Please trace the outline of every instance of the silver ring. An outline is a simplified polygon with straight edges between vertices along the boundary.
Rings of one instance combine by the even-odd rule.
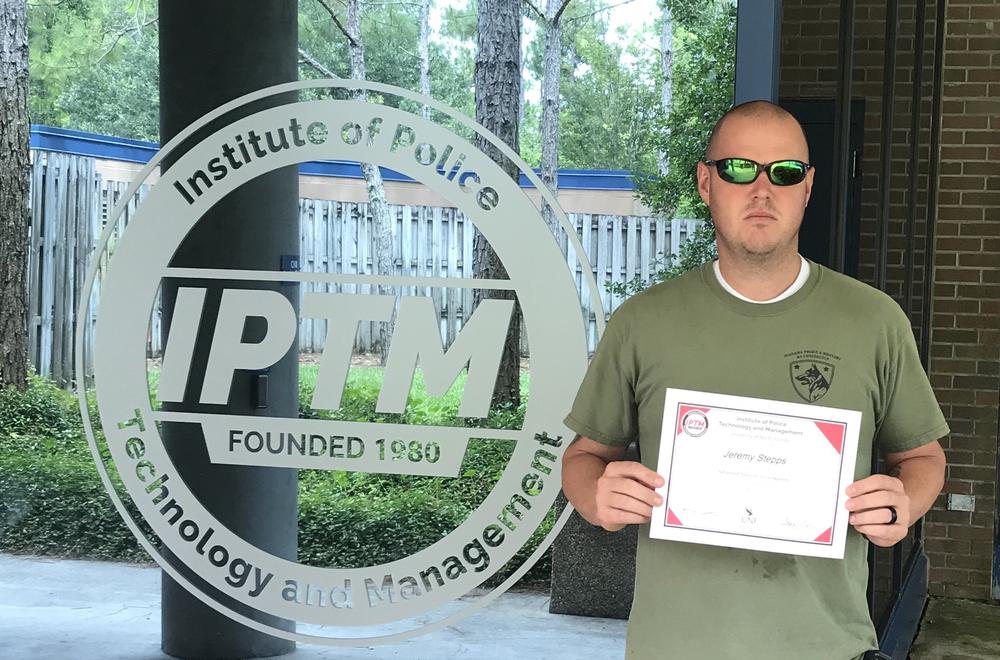
[[[891,512],[891,518],[888,524],[891,525],[896,523],[898,519],[897,512],[894,506],[889,506],[885,507]]]

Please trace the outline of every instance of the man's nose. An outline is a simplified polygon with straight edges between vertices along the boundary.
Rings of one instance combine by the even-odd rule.
[[[761,171],[756,180],[750,184],[752,198],[757,199],[761,198],[766,199],[772,197],[774,192],[773,185],[768,178],[766,172]]]

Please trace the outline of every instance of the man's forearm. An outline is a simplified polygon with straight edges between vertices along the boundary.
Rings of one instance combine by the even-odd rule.
[[[609,462],[598,456],[589,453],[579,452],[567,456],[563,466],[563,490],[568,500],[584,519],[594,525],[598,525],[596,499],[597,483]]]
[[[911,523],[924,516],[932,506],[943,488],[945,471],[945,465],[944,461],[934,457],[913,457],[903,461],[890,471],[890,475],[896,477],[902,481],[904,490],[910,501]]]

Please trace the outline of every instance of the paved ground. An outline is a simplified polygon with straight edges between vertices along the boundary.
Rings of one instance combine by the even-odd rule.
[[[100,562],[27,558],[0,554],[0,659],[72,658],[76,660],[164,660],[169,657],[160,652],[159,569]],[[507,593],[480,612],[442,630],[394,645],[358,648],[301,645],[289,659],[321,659],[370,660],[383,659],[432,660],[454,658],[576,660],[580,657],[606,659],[624,656],[624,621],[549,614],[547,596],[531,593]],[[909,660],[995,660],[1000,657],[1000,606],[952,599],[931,600]],[[319,632],[319,628],[302,627],[303,632]]]
[[[160,569],[101,562],[28,558],[0,554],[0,660],[69,659],[79,660],[161,660],[169,657],[160,652]],[[506,593],[483,610],[444,629],[394,645],[360,648],[349,648],[303,645],[289,659],[377,659],[438,660],[445,658],[576,660],[581,658],[623,658],[625,621],[548,614],[548,596],[531,593]],[[317,628],[302,627],[303,632],[316,632]]]
[[[955,599],[932,599],[928,606],[917,639],[911,650],[910,660],[995,660],[1000,657],[1000,606]]]

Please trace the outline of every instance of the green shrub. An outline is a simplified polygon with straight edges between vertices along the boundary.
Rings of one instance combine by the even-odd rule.
[[[395,492],[376,499],[360,496],[326,496],[321,491],[301,492],[299,506],[299,560],[310,565],[349,568],[377,565],[403,558],[429,546],[449,533],[465,519],[467,511],[460,504],[425,492]]]
[[[81,424],[77,399],[42,378],[32,378],[27,391],[5,390],[0,394],[0,549],[12,552],[146,562],[149,558],[118,515],[99,478]],[[426,548],[457,528],[491,491],[504,470],[514,448],[513,441],[471,439],[458,475],[451,479],[407,475],[300,470],[299,545],[301,562],[318,566],[357,567],[387,563]],[[486,420],[457,417],[464,376],[442,397],[429,397],[418,372],[405,413],[389,415],[374,411],[381,383],[381,369],[352,368],[339,411],[314,411],[310,406],[318,368],[306,366],[301,370],[299,400],[301,416],[360,421],[517,429],[523,423],[524,408],[493,410]],[[526,547],[490,583],[499,583],[522,561],[551,527],[551,514]],[[548,552],[521,582],[539,584],[548,580]],[[96,425],[99,420],[93,395],[88,394],[88,411]],[[151,370],[150,385],[154,392],[158,374]],[[140,527],[150,536],[148,526],[139,518]],[[135,509],[126,494],[123,499],[130,510]],[[522,390],[527,391],[527,376],[522,376]],[[95,428],[104,453],[99,429]]]
[[[92,463],[76,457],[26,452],[0,455],[0,549],[11,552],[132,561],[149,561],[148,557],[119,516],[102,484]]]
[[[80,427],[80,418],[78,405],[75,397],[55,386],[51,381],[31,374],[27,388],[22,392],[11,386],[0,390],[0,437],[15,435],[36,435],[54,437],[60,437],[67,433],[75,433]]]
[[[525,402],[518,408],[493,408],[485,420],[459,417],[458,412],[467,373],[462,372],[448,391],[440,397],[432,397],[427,393],[421,370],[416,371],[405,410],[402,414],[376,412],[376,406],[382,383],[382,370],[378,368],[352,367],[349,372],[339,409],[334,411],[316,410],[311,406],[319,367],[315,365],[306,365],[300,368],[299,397],[299,417],[314,419],[318,418],[350,421],[442,426],[481,426],[489,428],[518,428],[524,422]],[[529,377],[527,373],[521,373],[521,388],[524,401],[529,393]]]

